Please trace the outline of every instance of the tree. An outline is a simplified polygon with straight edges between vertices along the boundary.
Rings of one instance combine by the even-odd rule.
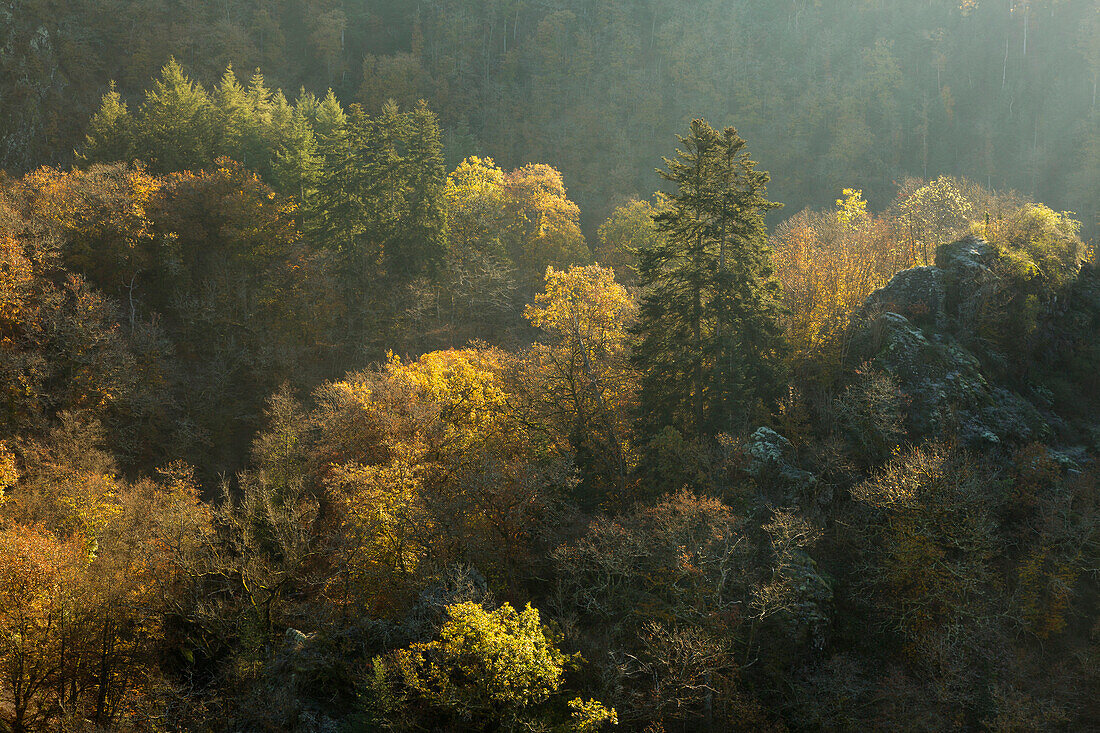
[[[899,206],[904,218],[901,225],[908,224],[911,245],[919,241],[923,254],[924,265],[930,264],[937,247],[945,241],[950,241],[961,230],[968,226],[973,207],[956,180],[946,176],[942,176],[929,183],[918,187],[910,192],[903,191],[899,197]],[[909,182],[910,188],[916,182]]]
[[[822,212],[804,211],[777,226],[770,240],[775,269],[783,290],[785,336],[792,349],[795,370],[804,375],[808,372],[830,379],[841,366],[846,352],[850,320],[871,293],[884,285],[897,272],[917,264],[916,255],[897,231],[899,223],[888,218],[869,215],[860,190],[845,189],[835,211]]]
[[[208,514],[196,491],[190,470],[178,464],[166,468],[157,482],[145,480],[130,484],[115,475],[112,459],[94,445],[99,437],[93,425],[80,425],[66,417],[44,444],[23,442],[24,475],[12,497],[2,506],[0,538],[0,674],[13,702],[11,727],[16,730],[36,730],[48,725],[66,730],[84,719],[107,729],[151,720],[164,682],[157,662],[163,639],[163,615],[180,588],[180,571],[185,557],[208,538]]]
[[[713,729],[738,730],[733,724],[723,728],[719,722],[745,720],[745,729],[761,730],[762,715],[738,682],[740,662],[736,650],[747,648],[754,640],[745,638],[747,609],[753,597],[752,587],[760,565],[753,557],[754,538],[747,536],[749,525],[720,500],[680,491],[654,503],[641,503],[615,517],[601,516],[590,521],[583,534],[557,547],[552,553],[556,586],[553,594],[555,615],[585,629],[599,629],[611,638],[605,644],[618,653],[604,656],[602,675],[608,675],[619,692],[615,702],[623,722],[637,727],[659,723],[671,728],[686,721],[698,723],[711,719]],[[599,658],[584,651],[593,663],[600,664]],[[593,638],[586,633],[579,636],[586,641]]]
[[[438,288],[435,298],[437,317],[453,335],[453,345],[459,346],[474,338],[492,338],[519,323],[516,293],[516,266],[509,258],[504,242],[507,229],[503,186],[504,172],[490,159],[473,156],[463,160],[448,177],[445,192],[447,224],[447,247],[437,282]]]
[[[394,698],[398,677],[414,696],[443,711],[450,718],[481,729],[499,726],[516,730],[529,729],[548,716],[539,714],[539,708],[554,696],[562,686],[567,658],[555,645],[553,637],[541,622],[539,612],[529,604],[519,613],[507,602],[492,612],[475,603],[465,602],[447,606],[447,617],[434,640],[374,660],[373,691],[380,701]],[[617,722],[615,712],[592,700],[585,702],[577,697],[569,702],[570,721],[558,729],[568,731],[595,731],[604,724]]]
[[[766,198],[767,173],[757,171],[743,140],[732,127],[719,133],[703,120],[695,120],[675,159],[665,159],[668,168],[660,173],[676,188],[669,196],[669,208],[655,217],[659,231],[667,235],[639,252],[639,283],[643,290],[635,362],[646,374],[642,382],[642,428],[650,437],[669,424],[691,438],[705,438],[723,431],[735,432],[744,425],[758,401],[774,398],[781,350],[778,282],[772,277],[763,214],[779,206]]]
[[[988,285],[971,294],[978,306],[974,329],[989,349],[1022,357],[1011,359],[1005,366],[1018,375],[1025,374],[1038,362],[1050,357],[1060,346],[1041,327],[1061,306],[1062,294],[1074,283],[1089,255],[1088,247],[1079,238],[1080,224],[1070,212],[1057,212],[1042,204],[1028,203],[1005,216],[971,227],[974,232],[986,238],[998,250],[994,270],[999,276]]]
[[[508,253],[517,268],[521,283],[534,289],[548,266],[567,267],[576,264],[589,264],[591,255],[580,228],[580,212],[578,206],[567,197],[562,173],[547,164],[530,164],[505,174],[503,182],[505,208],[509,217],[506,245]]]
[[[995,612],[989,587],[996,583],[996,559],[1002,556],[1004,538],[997,533],[989,480],[983,473],[983,467],[971,457],[936,444],[925,449],[915,448],[894,458],[879,475],[852,489],[853,498],[875,510],[865,525],[871,534],[880,537],[881,545],[867,545],[868,558],[861,572],[892,628],[910,640],[935,629],[966,619],[972,623],[982,615]]]
[[[137,292],[147,284],[143,280],[152,263],[153,235],[150,208],[163,182],[140,169],[118,164],[105,166],[96,164],[85,169],[66,172],[45,168],[27,176],[23,181],[35,198],[35,215],[59,245],[66,265],[83,275],[104,292],[124,298],[127,303],[131,330],[134,326]]]
[[[342,294],[348,307],[347,341],[360,349],[367,340],[366,325],[376,326],[373,336],[379,337],[403,303],[392,292],[402,293],[416,277],[434,275],[444,255],[446,218],[444,196],[446,178],[438,120],[424,105],[405,113],[387,103],[377,117],[368,116],[355,104],[346,117],[331,94],[318,106],[316,126],[323,163],[320,180],[307,213],[306,228],[319,245],[334,252],[339,260]]]
[[[316,135],[303,109],[297,105],[291,106],[281,91],[277,91],[272,98],[271,109],[272,126],[276,137],[276,145],[271,162],[272,185],[285,195],[294,195],[303,206],[308,205],[308,199],[317,185],[321,164],[318,153]]]
[[[602,265],[612,267],[619,282],[629,286],[634,284],[637,278],[637,253],[645,248],[654,246],[656,240],[665,235],[658,231],[654,218],[665,203],[659,198],[655,204],[642,200],[632,199],[614,210],[609,218],[599,227],[596,259]]]
[[[147,163],[154,172],[167,172],[202,169],[212,158],[212,125],[209,98],[201,85],[191,80],[173,58],[163,67],[160,77],[147,92],[139,110],[139,118],[135,126],[136,142],[134,155]]]
[[[4,716],[13,733],[23,733],[37,729],[39,722],[47,722],[59,671],[57,667],[66,641],[72,641],[72,620],[75,615],[77,580],[85,561],[80,540],[62,541],[47,531],[19,525],[0,531],[0,551],[4,560],[0,564],[0,677],[10,698],[10,708],[6,710]]]
[[[272,119],[272,93],[265,85],[263,76],[257,72],[251,79],[247,88],[240,86],[233,69],[229,67],[213,91],[211,103],[212,130],[215,134],[214,148],[217,156],[226,156],[256,171],[268,180],[272,179],[272,157],[280,141]]]
[[[306,350],[324,321],[309,300],[289,297],[313,271],[303,265],[304,256],[297,228],[294,203],[277,195],[253,173],[223,157],[211,171],[177,173],[165,178],[152,209],[157,241],[154,278],[146,292],[149,305],[164,315],[164,324],[175,341],[188,346],[177,358],[189,366],[178,383],[193,422],[219,449],[204,452],[203,469],[220,460],[222,471],[232,463],[234,451],[245,448],[254,426],[230,416],[255,415],[253,407],[284,380],[300,377]]]
[[[129,162],[133,152],[133,119],[113,80],[108,92],[103,98],[99,109],[89,122],[83,150],[78,156],[82,161],[103,163],[120,161]]]
[[[529,322],[543,331],[547,342],[531,347],[527,391],[533,403],[533,420],[549,422],[552,431],[564,439],[582,475],[579,490],[582,505],[593,506],[610,490],[623,491],[630,467],[627,421],[634,390],[634,376],[627,360],[628,328],[635,315],[635,305],[623,287],[615,282],[613,270],[595,265],[560,271],[547,268],[545,289],[524,312]]]

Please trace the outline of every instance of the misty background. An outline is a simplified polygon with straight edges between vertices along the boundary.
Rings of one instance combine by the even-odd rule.
[[[42,164],[67,163],[110,80],[116,80],[124,99],[133,101],[172,55],[208,87],[230,64],[244,77],[261,68],[269,87],[322,93],[330,86],[344,104],[359,102],[371,113],[391,98],[407,109],[423,97],[442,118],[450,167],[469,154],[491,155],[504,167],[542,160],[561,169],[589,234],[624,198],[648,195],[656,186],[655,168],[692,117],[737,126],[772,179],[771,196],[787,205],[783,218],[806,206],[830,205],[844,187],[862,188],[874,208],[886,205],[904,177],[966,176],[990,189],[1014,189],[1082,219],[1086,239],[1095,233],[1098,207],[1095,190],[1100,174],[1100,119],[1096,106],[1100,61],[1100,6],[1093,0],[851,0],[847,2],[717,0],[278,0],[19,0],[0,10],[0,166],[14,175]]]

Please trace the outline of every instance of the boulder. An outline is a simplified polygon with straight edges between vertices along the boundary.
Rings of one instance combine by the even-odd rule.
[[[937,249],[935,257],[936,266],[945,272],[952,281],[974,280],[989,272],[998,257],[997,250],[982,238],[973,235],[969,235],[959,240],[942,245]]]
[[[294,628],[287,628],[285,635],[285,644],[287,649],[295,653],[299,653],[303,652],[310,642],[316,638],[316,632],[309,633],[305,633]]]
[[[936,250],[936,265],[942,272],[945,292],[944,305],[954,322],[956,329],[962,333],[973,333],[977,328],[982,313],[992,305],[998,291],[998,278],[994,268],[999,255],[996,249],[983,239],[973,236],[969,236],[957,241],[943,245]]]

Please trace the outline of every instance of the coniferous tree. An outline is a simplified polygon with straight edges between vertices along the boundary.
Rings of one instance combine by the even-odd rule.
[[[303,206],[308,206],[309,199],[318,184],[321,163],[315,133],[304,111],[295,106],[291,106],[281,91],[277,91],[272,100],[272,126],[278,142],[272,157],[272,185],[282,193],[295,196]]]
[[[122,161],[128,162],[133,153],[133,119],[125,103],[117,90],[116,84],[112,81],[108,93],[103,96],[100,107],[89,123],[83,149],[77,156],[82,162],[95,163]]]
[[[153,172],[167,172],[203,169],[211,160],[211,106],[209,98],[201,85],[191,80],[173,58],[162,70],[160,77],[146,94],[139,111],[136,135],[136,156],[148,163]]]
[[[666,236],[652,240],[639,253],[639,282],[643,290],[635,358],[646,374],[642,382],[643,432],[652,436],[669,425],[694,439],[741,428],[755,404],[773,395],[781,341],[778,319],[778,284],[773,277],[766,243],[765,212],[780,205],[766,199],[767,173],[756,170],[742,139],[732,127],[720,133],[703,120],[695,120],[675,159],[665,159],[667,169],[660,174],[674,185],[669,208],[654,217],[659,230]]]
[[[423,102],[407,114],[407,121],[403,177],[407,181],[405,199],[406,209],[400,239],[387,255],[394,275],[406,279],[424,273],[433,273],[442,259],[446,248],[445,233],[445,189],[447,177],[438,117]]]

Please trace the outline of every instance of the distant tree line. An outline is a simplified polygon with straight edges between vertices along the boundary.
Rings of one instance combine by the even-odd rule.
[[[124,101],[137,102],[148,80],[173,56],[209,88],[230,64],[246,77],[262,67],[273,85],[289,91],[334,89],[343,104],[359,103],[372,116],[391,98],[408,111],[424,98],[440,116],[448,166],[475,152],[513,169],[531,160],[552,160],[573,184],[589,235],[624,198],[648,195],[652,171],[672,135],[698,116],[738,128],[776,179],[772,195],[794,207],[823,206],[841,187],[860,187],[875,206],[885,206],[904,177],[968,176],[991,189],[1018,189],[1059,209],[1076,210],[1091,238],[1097,219],[1095,189],[1100,183],[1100,110],[1096,107],[1100,65],[1100,16],[1091,0],[1028,0],[843,3],[706,0],[688,5],[676,0],[432,0],[202,0],[184,3],[141,0],[17,0],[0,29],[0,167],[18,174],[43,163],[68,162],[83,138],[83,128],[113,78]]]

